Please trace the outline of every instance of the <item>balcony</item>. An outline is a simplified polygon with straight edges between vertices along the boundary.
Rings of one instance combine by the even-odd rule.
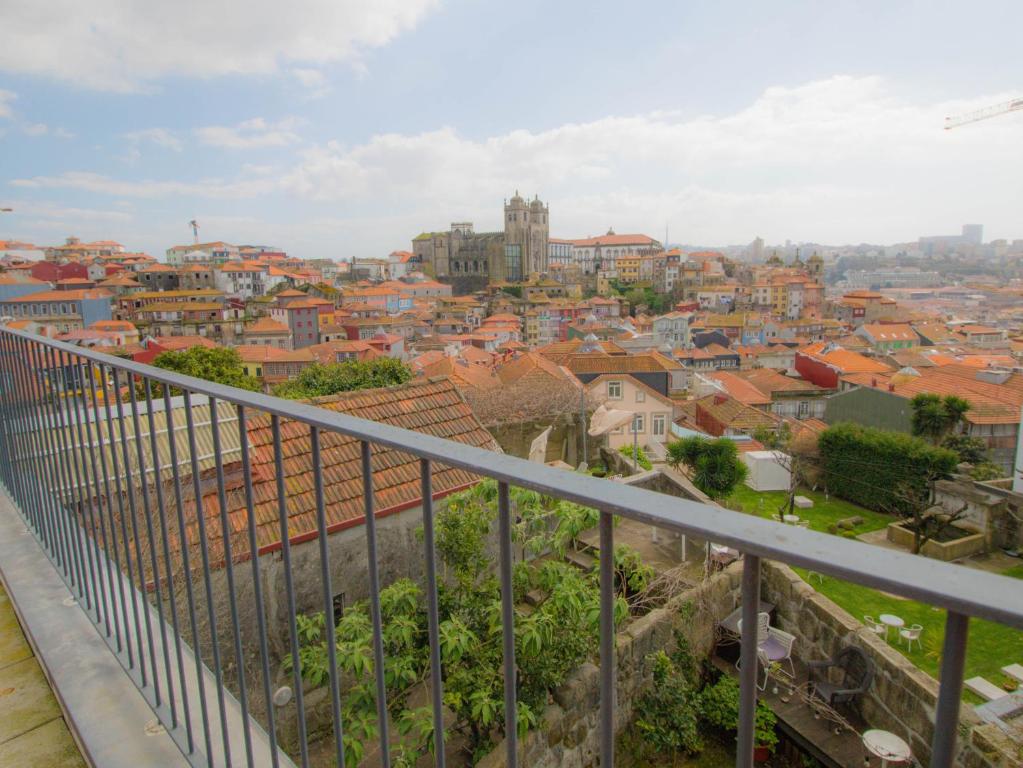
[[[947,616],[939,689],[933,710],[923,714],[933,731],[928,764],[942,768],[958,764],[964,654],[971,617],[1023,629],[1023,593],[1001,577],[763,520],[704,504],[531,463],[491,451],[487,434],[458,419],[460,398],[448,403],[443,385],[426,385],[412,400],[374,402],[375,421],[356,417],[325,404],[298,403],[221,386],[0,327],[0,518],[0,573],[87,760],[97,765],[283,766],[344,763],[346,723],[341,706],[346,678],[330,642],[321,699],[329,724],[326,741],[311,734],[300,664],[282,665],[284,658],[301,659],[305,614],[321,610],[329,627],[352,599],[366,598],[371,639],[370,693],[376,702],[376,747],[366,753],[372,764],[389,765],[394,733],[387,707],[388,691],[381,595],[399,569],[421,585],[425,600],[426,672],[420,690],[432,723],[435,763],[444,766],[445,679],[441,648],[435,508],[444,496],[486,478],[496,483],[497,528],[493,567],[500,587],[504,722],[518,722],[521,668],[517,665],[513,584],[515,510],[512,489],[522,488],[599,510],[596,546],[605,553],[615,546],[615,517],[741,551],[741,617],[753,627],[762,593],[783,563],[928,603]],[[625,725],[616,713],[621,636],[616,637],[613,560],[599,560],[599,652],[586,665],[596,685],[594,763],[613,765],[616,730]],[[742,637],[737,766],[753,766],[757,668],[755,635]],[[525,739],[509,727],[503,735],[503,763],[530,765]],[[397,564],[386,554],[397,540],[416,553]],[[423,422],[417,405],[433,403],[436,420]]]

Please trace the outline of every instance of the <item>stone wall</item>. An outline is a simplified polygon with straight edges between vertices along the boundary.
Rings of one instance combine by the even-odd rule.
[[[634,707],[652,681],[652,673],[645,657],[657,650],[671,651],[674,646],[674,630],[678,629],[685,636],[697,658],[709,655],[713,648],[715,626],[738,605],[741,565],[736,564],[674,599],[667,605],[633,621],[618,633],[617,643],[615,722],[616,734],[622,732],[632,721]],[[544,768],[579,768],[596,764],[599,746],[599,666],[587,661],[554,693],[553,702],[544,710],[541,727],[528,733],[520,742],[520,764]],[[506,764],[506,748],[503,741],[479,765],[485,768],[499,768]]]
[[[875,665],[875,675],[871,690],[862,700],[861,709],[864,719],[872,726],[890,731],[905,739],[922,766],[929,764],[939,683],[919,669],[904,656],[868,629],[856,618],[816,591],[790,568],[782,564],[764,561],[762,568],[762,598],[777,605],[777,626],[797,636],[795,654],[804,660],[829,658],[845,645],[854,645],[864,650]],[[961,714],[959,752],[955,765],[964,768],[1007,768],[1020,765],[1018,756],[1014,758],[1003,735],[992,726],[982,726],[970,707],[964,707]]]

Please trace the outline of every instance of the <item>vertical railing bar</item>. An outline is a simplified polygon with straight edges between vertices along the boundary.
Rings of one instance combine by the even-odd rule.
[[[29,526],[41,538],[41,518],[39,512],[38,482],[31,477],[35,473],[33,457],[33,437],[30,422],[28,401],[30,388],[26,375],[21,339],[14,339],[14,345],[17,376],[16,400],[19,417],[19,462],[22,466],[23,480],[27,478],[27,482],[23,482],[23,495],[21,506],[27,516]]]
[[[122,487],[119,476],[119,465],[113,431],[108,389],[106,381],[107,371],[105,366],[99,364],[100,384],[102,388],[108,435],[107,439],[117,494],[118,515],[120,517],[125,558],[125,568],[122,572],[119,559],[119,549],[114,521],[113,504],[111,500],[109,476],[98,408],[94,410],[96,414],[96,428],[103,471],[112,546],[114,554],[114,563],[118,574],[117,583],[120,596],[129,669],[134,668],[134,662],[123,576],[127,576],[131,585],[131,564],[127,532],[124,519],[124,504],[122,494]],[[130,588],[131,601],[136,606],[134,617],[136,630],[139,640],[137,606],[135,602],[135,590]],[[93,386],[93,399],[95,404],[98,397]],[[141,677],[145,686],[145,672],[143,667]],[[141,662],[141,646],[138,650]],[[90,377],[94,376],[90,366]]]
[[[309,768],[309,760],[303,687],[301,658],[299,652],[296,611],[297,612],[292,571],[290,542],[281,439],[280,417],[273,413],[271,420],[279,520],[283,565],[288,605],[288,622],[290,650],[293,662],[293,670],[294,692],[300,741],[300,755],[302,767]]]
[[[52,498],[55,530],[60,552],[60,558],[65,580],[74,593],[75,575],[69,537],[70,529],[65,517],[62,487],[65,481],[64,458],[57,445],[57,420],[52,385],[52,378],[45,364],[45,345],[33,344],[31,348],[34,368],[40,374],[40,385],[44,387],[44,396],[41,400],[41,408],[44,421],[49,425],[44,430],[46,449],[53,458],[50,464],[50,475],[53,486]],[[47,390],[50,396],[45,396]]]
[[[614,612],[616,596],[614,581],[614,548],[613,533],[614,517],[610,512],[601,511],[599,524],[600,556],[599,562],[600,600],[600,763],[603,768],[609,768],[613,765],[614,753],[614,719],[616,664],[617,659]]]
[[[129,513],[131,518],[132,540],[135,550],[135,560],[137,575],[137,589],[132,589],[132,605],[138,642],[143,686],[147,683],[143,657],[141,631],[139,624],[139,614],[136,593],[146,595],[146,583],[143,558],[138,527],[138,512],[131,468],[131,457],[127,442],[127,433],[124,415],[123,402],[120,391],[120,370],[115,366],[111,366],[112,384],[115,395],[120,436],[121,451],[124,467]],[[148,605],[144,603],[142,611],[156,703],[159,707],[161,699],[154,642]],[[122,508],[122,530],[125,542],[126,554],[128,549],[128,537]],[[121,493],[120,478],[115,467],[119,498]],[[111,434],[111,441],[113,441],[112,426],[108,424]],[[130,568],[130,558],[126,558],[129,562],[129,578],[131,573]],[[110,409],[108,404],[108,419],[110,419]],[[144,482],[144,471],[140,477]],[[136,433],[135,440],[140,439]]]
[[[390,754],[388,718],[385,678],[382,621],[380,602],[380,589],[376,533],[376,519],[373,492],[372,458],[372,449],[368,441],[361,441],[361,462],[363,478],[364,514],[367,537],[367,551],[371,614],[373,634],[374,666],[376,682],[376,699],[381,757],[381,764],[386,768],[390,767]]]
[[[420,459],[421,477],[421,492],[423,517],[429,649],[430,649],[431,695],[434,730],[434,745],[435,765],[439,768],[445,768],[446,761],[445,750],[442,671],[439,634],[439,614],[434,519],[431,462],[427,459]]]
[[[940,673],[940,685],[936,711],[931,762],[931,768],[950,768],[954,760],[959,721],[969,623],[969,616],[950,611],[947,612]]]
[[[37,485],[36,489],[42,526],[41,537],[44,547],[51,557],[55,557],[57,552],[56,530],[54,525],[55,511],[53,507],[54,494],[49,492],[48,484],[55,490],[50,463],[47,458],[48,452],[44,446],[49,431],[44,427],[43,410],[43,392],[39,366],[34,364],[34,354],[35,342],[22,340],[22,358],[30,387],[30,396],[34,405],[31,409],[31,429],[34,446],[33,451],[36,457]]]
[[[267,721],[267,734],[269,738],[272,764],[273,768],[279,768],[279,762],[276,738],[276,726],[273,706],[267,635],[259,560],[259,547],[256,531],[252,479],[247,430],[246,408],[239,405],[237,411],[245,496],[249,552],[252,569],[255,610],[260,651],[260,657],[264,698],[266,703]]]
[[[0,477],[6,490],[13,498],[17,497],[14,488],[14,479],[12,470],[13,460],[13,451],[10,444],[12,436],[10,432],[13,421],[13,415],[10,411],[10,397],[0,398],[0,452],[4,461],[0,465]],[[13,388],[13,356],[6,350],[10,337],[5,334],[0,337],[0,384],[4,385],[5,392]]]
[[[157,618],[161,634],[162,654],[164,658],[165,682],[171,715],[172,728],[177,728],[177,714],[166,627],[160,584],[160,576],[156,552],[157,548],[154,534],[144,451],[144,444],[139,416],[135,381],[132,375],[128,374],[127,381],[138,472],[143,509],[143,514],[147,535]],[[142,567],[142,553],[138,550],[141,589],[146,590],[146,583]],[[159,681],[152,644],[150,650],[154,681]],[[119,415],[122,419],[122,440],[124,435],[123,415],[119,406]],[[148,626],[150,613],[148,609],[144,613]],[[160,692],[157,686],[156,698],[158,705],[160,701]],[[140,542],[136,537],[136,548],[140,548]],[[150,633],[150,644],[154,640]]]
[[[82,497],[86,486],[83,479],[81,462],[74,449],[74,434],[71,416],[71,403],[68,395],[67,368],[64,361],[64,353],[55,351],[51,347],[50,351],[54,365],[60,372],[63,395],[57,405],[60,422],[60,429],[59,433],[62,449],[68,457],[69,499],[69,516],[73,521],[69,528],[73,539],[81,580],[81,593],[85,600],[87,612],[91,611],[95,593],[95,585],[90,582],[90,572],[86,559],[89,551],[85,525]],[[76,484],[72,493],[72,481]]]
[[[161,539],[168,599],[170,604],[176,660],[178,671],[180,692],[189,753],[193,753],[195,749],[190,712],[188,692],[185,679],[182,645],[182,629],[179,617],[174,587],[171,555],[169,544],[169,534],[163,487],[163,481],[160,469],[161,463],[156,436],[154,408],[150,381],[147,377],[144,381],[144,390],[150,439],[150,446],[154,469],[154,485],[157,503],[157,509],[161,532]],[[156,569],[154,560],[154,574]],[[164,642],[166,648],[166,636]]]
[[[345,766],[340,696],[340,676],[337,664],[335,618],[333,604],[333,595],[330,565],[322,470],[320,433],[318,427],[310,426],[310,443],[314,482],[317,528],[323,594],[325,623],[324,630],[327,648],[332,717],[337,765],[341,768]]]
[[[202,493],[198,455],[191,395],[190,390],[184,390],[183,397],[185,409],[186,431],[189,448],[196,522],[198,534],[212,655],[225,764],[230,767],[232,763],[227,718],[223,672],[220,651],[218,625],[215,606],[213,602],[212,579],[205,514],[205,506]]]
[[[192,580],[192,571],[190,557],[190,546],[184,519],[183,493],[177,449],[177,437],[173,424],[172,406],[169,386],[163,385],[164,414],[167,431],[175,496],[175,507],[183,572],[192,640],[195,670],[206,757],[210,768],[212,768],[214,759],[206,697],[204,672]],[[200,499],[196,499],[196,516],[202,515]],[[184,680],[181,687],[184,691]]]
[[[99,545],[95,521],[95,502],[92,496],[91,481],[95,476],[94,465],[90,476],[90,464],[87,453],[92,454],[87,447],[82,422],[87,417],[82,412],[85,406],[84,394],[85,380],[80,358],[74,357],[68,354],[69,365],[74,365],[77,388],[72,411],[74,418],[82,469],[82,491],[88,498],[84,502],[88,528],[85,529],[85,538],[95,598],[94,607],[97,613],[97,624],[102,620],[106,628],[106,635],[110,636],[108,609],[102,571],[99,561],[98,550]],[[82,398],[82,403],[78,404],[78,393]],[[91,527],[91,538],[87,529]],[[83,528],[87,525],[83,519]],[[74,358],[78,362],[71,363]]]
[[[15,485],[15,497],[29,519],[30,526],[33,513],[28,479],[24,471],[25,449],[24,409],[22,405],[22,387],[21,362],[17,350],[17,338],[9,338],[8,347],[11,363],[11,377],[12,393],[10,410],[12,418],[12,468]]]
[[[515,654],[514,615],[514,599],[512,583],[512,525],[510,508],[509,487],[506,482],[498,482],[499,545],[500,557],[499,563],[502,617],[504,685],[504,699],[506,764],[512,768],[518,765],[517,700],[517,678]]]
[[[250,729],[251,725],[248,709],[248,697],[245,676],[244,656],[242,647],[234,573],[234,559],[231,541],[231,528],[227,509],[226,486],[221,446],[218,411],[218,401],[210,396],[209,400],[210,416],[210,423],[217,481],[217,492],[224,551],[224,557],[235,655],[238,673],[239,699],[247,764],[252,767],[254,761]]]
[[[41,528],[39,535],[44,547],[52,557],[55,551],[55,542],[52,521],[51,494],[47,492],[45,485],[52,482],[45,451],[43,447],[43,435],[45,431],[42,420],[41,383],[38,379],[39,369],[30,364],[33,342],[22,339],[21,350],[21,358],[29,388],[28,395],[31,406],[28,410],[30,433],[36,478],[37,511]]]
[[[95,366],[91,363],[87,366],[92,405],[92,418],[85,421],[91,454],[95,463],[91,425],[95,422],[96,440],[95,450],[99,452],[99,463],[101,467],[103,488],[97,483],[97,495],[99,499],[99,515],[100,527],[106,559],[106,568],[109,584],[116,645],[118,652],[122,650],[120,627],[120,618],[118,610],[118,590],[121,598],[121,612],[126,616],[124,599],[123,580],[120,576],[120,567],[115,535],[113,527],[113,513],[107,464],[104,450],[94,371]],[[107,527],[104,521],[104,508],[110,525],[110,540],[107,539]],[[116,578],[117,588],[115,589],[115,568],[118,574]]]
[[[745,552],[741,586],[742,609],[742,624],[740,656],[741,661],[740,680],[740,703],[736,764],[738,768],[753,768],[755,713],[757,698],[758,646],[757,616],[759,609],[760,583],[760,557]]]

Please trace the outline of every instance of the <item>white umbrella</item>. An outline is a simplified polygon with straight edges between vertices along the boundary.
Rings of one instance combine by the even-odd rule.
[[[621,427],[631,422],[634,417],[634,412],[616,409],[609,409],[602,403],[596,410],[591,418],[588,434],[595,437],[603,435],[614,429]]]

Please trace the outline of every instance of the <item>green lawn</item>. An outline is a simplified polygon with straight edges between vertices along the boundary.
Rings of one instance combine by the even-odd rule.
[[[894,630],[890,631],[888,642],[923,670],[937,679],[944,633],[945,612],[920,602],[899,598],[864,587],[828,577],[821,584],[815,576],[811,583],[817,591],[825,595],[861,621],[866,614],[876,618],[883,613],[895,614],[903,619],[907,626],[918,623],[924,628],[921,635],[922,649],[915,645],[911,652],[898,642]],[[1000,685],[1004,677],[1000,670],[1002,666],[1012,663],[1023,663],[1023,632],[990,621],[972,619],[970,625],[964,677],[983,676],[996,685]],[[806,580],[806,570],[796,568],[797,572]],[[968,693],[967,697],[972,701],[981,702]]]
[[[843,519],[855,516],[863,517],[864,523],[854,528],[852,532],[856,535],[883,528],[894,519],[890,516],[865,509],[847,501],[833,497],[826,499],[824,493],[802,489],[798,493],[814,501],[814,507],[807,509],[795,509],[794,513],[809,521],[811,529],[828,533],[828,527]],[[784,491],[768,492],[756,492],[743,484],[738,487],[727,500],[730,506],[737,504],[742,505],[742,511],[770,519],[786,505],[787,495]]]
[[[815,575],[811,585],[860,620],[867,614],[876,618],[883,613],[895,614],[903,619],[907,626],[917,623],[924,627],[921,635],[922,647],[909,651],[897,642],[899,638],[893,629],[889,635],[889,643],[923,670],[937,679],[944,633],[945,615],[943,611],[922,603],[897,597],[865,587],[825,576],[822,584]],[[1023,632],[992,622],[974,619],[970,624],[965,670],[965,677],[982,676],[999,686],[1004,678],[999,668],[1007,664],[1023,662]],[[814,500],[814,508],[795,511],[803,518],[809,520],[812,529],[824,532],[839,519],[858,515],[866,521],[854,530],[856,535],[882,528],[892,520],[890,516],[864,509],[843,500],[832,498],[825,501],[823,494],[805,490],[800,493]],[[741,504],[743,511],[768,518],[772,517],[784,503],[786,494],[782,492],[756,492],[742,485],[729,497],[728,502]],[[1023,579],[1023,563],[1004,571],[1004,575]],[[980,699],[966,691],[965,697],[969,702],[980,703]],[[805,581],[808,575],[804,569],[795,568]]]
[[[1023,579],[1023,564],[1021,564],[1010,568],[1003,572],[1003,576],[1004,575],[1019,579]]]

